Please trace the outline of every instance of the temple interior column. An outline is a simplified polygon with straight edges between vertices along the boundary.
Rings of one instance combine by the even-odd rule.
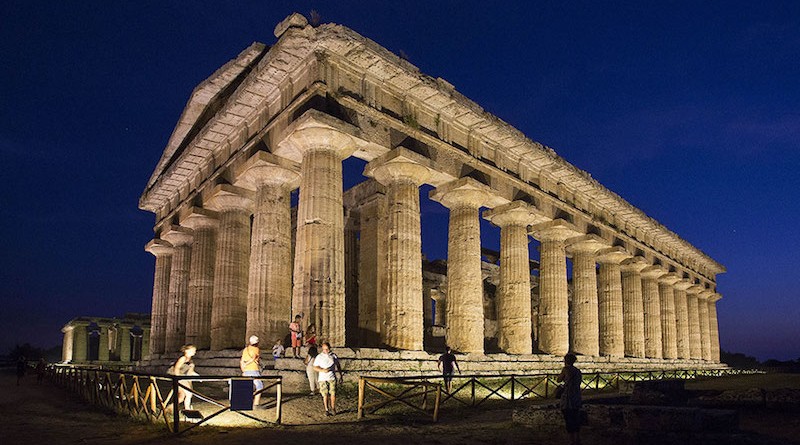
[[[531,354],[533,350],[531,331],[531,299],[530,260],[529,256],[527,226],[542,219],[534,213],[528,204],[520,201],[515,201],[484,212],[483,216],[501,229],[500,252],[500,280],[495,297],[498,323],[498,345],[504,352],[512,354]]]
[[[360,346],[359,313],[359,300],[358,296],[359,292],[358,274],[359,258],[359,238],[358,236],[360,215],[358,209],[350,208],[345,207],[344,220],[344,238],[345,244],[344,248],[345,256],[345,306],[346,318],[345,322],[346,338],[346,345],[350,347],[355,347]]]
[[[299,165],[263,151],[258,151],[239,168],[236,185],[255,192],[250,248],[246,335],[257,335],[264,343],[272,344],[278,339],[282,340],[287,332],[287,325],[292,321],[291,304],[292,281],[291,234],[291,193],[300,183]]]
[[[430,160],[403,148],[396,148],[385,155],[373,160],[366,166],[364,174],[372,177],[386,187],[387,229],[386,268],[386,289],[383,325],[381,331],[382,343],[392,348],[411,350],[423,350],[423,338],[424,334],[421,256],[422,247],[420,213],[419,186],[428,181],[431,174]]]
[[[598,298],[599,304],[598,308],[599,326],[600,354],[605,356],[618,357],[625,357],[622,285],[620,263],[631,256],[623,248],[618,246],[599,251],[596,259],[600,265],[598,283],[599,287]]]
[[[667,273],[659,266],[651,266],[641,270],[642,282],[642,290],[644,309],[645,353],[646,358],[663,358],[663,352],[660,299],[658,283],[658,278]]]
[[[165,352],[166,332],[167,304],[169,300],[169,289],[171,265],[173,252],[172,246],[168,243],[159,239],[154,239],[145,246],[145,250],[155,256],[155,271],[151,312],[150,349],[150,354],[162,354]],[[82,358],[85,360],[85,350]]]
[[[450,209],[448,236],[447,318],[446,337],[447,344],[456,351],[466,353],[483,353],[484,346],[483,284],[482,280],[479,209],[488,199],[490,191],[486,186],[471,178],[466,177],[440,187],[431,192],[431,198],[441,203]]]
[[[167,306],[166,333],[165,352],[178,352],[185,341],[186,334],[187,307],[191,261],[191,249],[193,237],[192,230],[178,226],[171,226],[161,234],[161,238],[173,245],[174,252],[172,257],[169,286],[169,300]]]
[[[74,341],[73,346],[73,363],[83,363],[87,362],[88,352],[88,341],[87,324],[83,323],[74,325],[73,329],[74,333],[73,337]]]
[[[563,220],[556,220],[536,225],[531,229],[532,236],[540,241],[540,298],[538,322],[538,334],[539,342],[538,349],[545,353],[561,356],[569,352],[569,308],[566,263],[565,240],[581,234],[573,225]]]
[[[688,279],[682,279],[674,284],[674,293],[675,307],[677,322],[677,335],[676,339],[677,347],[677,356],[681,359],[687,359],[691,358],[690,349],[690,337],[689,324],[688,305],[686,289],[692,285]]]
[[[571,326],[572,352],[583,355],[596,356],[600,354],[600,349],[598,309],[598,297],[596,253],[609,246],[597,235],[590,234],[567,240],[567,250],[572,256],[573,265],[572,272],[574,294],[573,295]]]
[[[661,312],[662,338],[662,350],[663,358],[668,359],[675,359],[678,357],[677,348],[677,320],[675,307],[674,290],[674,285],[680,278],[674,273],[670,273],[659,278],[659,293]]]
[[[213,296],[217,233],[219,223],[217,214],[207,209],[192,207],[183,215],[180,222],[181,226],[190,228],[193,232],[193,237],[189,281],[188,299],[186,307],[186,344],[193,344],[200,350],[208,350],[211,345],[211,317]]]
[[[702,287],[694,285],[687,289],[687,308],[689,324],[689,339],[690,359],[702,359],[703,357],[702,353],[701,330],[699,314],[699,308],[698,293],[702,291]]]
[[[251,192],[231,185],[217,185],[205,205],[219,214],[219,228],[216,251],[211,322],[211,350],[239,348],[247,341],[246,326],[247,299],[250,246],[250,216],[252,212],[253,201]]]
[[[710,343],[710,350],[711,356],[710,360],[716,363],[720,363],[720,350],[719,335],[717,311],[716,306],[717,302],[723,297],[719,294],[715,293],[708,300],[709,323]]]
[[[360,216],[359,263],[358,312],[359,345],[365,347],[379,347],[381,340],[381,331],[383,323],[384,309],[384,293],[386,277],[386,196],[382,193],[373,194],[367,201],[361,203],[359,210]]]
[[[708,299],[713,293],[707,290],[704,290],[698,293],[698,310],[700,329],[700,339],[702,359],[707,361],[711,360],[711,335],[709,323]]]
[[[623,298],[623,319],[625,350],[625,355],[630,357],[645,358],[644,312],[641,271],[648,266],[642,257],[634,257],[622,262],[620,266]]]

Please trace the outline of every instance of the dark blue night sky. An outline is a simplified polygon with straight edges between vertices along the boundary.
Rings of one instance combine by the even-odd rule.
[[[154,260],[142,247],[152,236],[153,215],[137,209],[137,201],[193,88],[252,42],[274,43],[273,27],[292,12],[319,11],[323,21],[343,24],[408,59],[427,74],[446,79],[468,97],[571,162],[727,267],[728,272],[718,277],[721,348],[766,358],[791,359],[800,357],[800,279],[798,274],[800,163],[800,2],[506,2],[241,2],[68,2],[3,1],[0,5],[0,239],[0,353],[21,342],[47,347],[60,343],[60,326],[77,315],[115,316],[128,311],[149,312]],[[433,202],[423,203],[423,248],[430,259],[446,254],[446,209]],[[345,185],[358,183],[363,162],[347,161]],[[483,244],[497,249],[500,233],[486,229]]]

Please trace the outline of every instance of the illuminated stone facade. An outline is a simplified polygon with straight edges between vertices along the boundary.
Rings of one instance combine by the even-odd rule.
[[[276,26],[274,46],[254,43],[195,89],[140,200],[140,207],[156,214],[155,238],[146,248],[156,256],[151,345],[153,355],[172,353],[185,341],[213,351],[240,347],[252,333],[271,342],[282,337],[293,314],[305,314],[304,325],[314,323],[319,337],[339,346],[417,351],[433,348],[430,338],[442,338],[458,352],[561,355],[569,351],[606,360],[649,359],[659,363],[714,363],[719,361],[716,278],[725,268],[543,145],[532,141],[456,91],[447,81],[422,74],[416,67],[349,29],[332,23],[312,27],[297,13]],[[420,199],[432,199],[447,209],[449,225],[446,272],[432,275],[422,270]],[[501,228],[500,253],[488,263],[480,243],[480,217]],[[343,191],[343,163],[353,156],[366,162],[366,182]],[[532,275],[528,248],[531,237],[539,242],[540,260]],[[487,314],[486,266],[496,267],[491,288],[492,315]],[[420,198],[419,187],[433,187],[428,197]],[[289,205],[297,189],[297,208]]]
[[[141,360],[149,355],[150,329],[150,322],[151,316],[147,314],[138,314],[130,313],[121,318],[89,317],[77,317],[66,324],[62,329],[63,336],[62,357],[62,363],[84,364],[88,363],[116,365],[127,365]]]

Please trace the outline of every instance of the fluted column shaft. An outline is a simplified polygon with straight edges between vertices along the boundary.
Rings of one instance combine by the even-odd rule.
[[[187,302],[186,337],[186,344],[193,344],[199,349],[209,349],[211,345],[211,318],[213,294],[217,236],[217,221],[215,217],[209,216],[210,212],[199,209],[188,218],[180,223],[193,229],[193,237],[189,285],[189,297]]]
[[[171,264],[169,300],[167,311],[165,352],[172,352],[179,351],[184,343],[186,335],[186,312],[188,297],[191,260],[191,238],[186,242],[174,243],[174,252]]]
[[[211,350],[238,348],[246,341],[247,296],[250,248],[250,220],[252,200],[246,197],[245,191],[231,187],[225,187],[219,196],[215,197],[210,203],[219,214],[219,227],[215,263],[215,277],[213,295],[211,325]]]
[[[150,354],[163,354],[165,351],[166,339],[166,329],[167,307],[169,299],[169,289],[171,266],[173,250],[169,244],[165,243],[160,244],[154,241],[148,244],[146,250],[155,255],[155,274],[154,278],[152,302],[149,350]]]
[[[716,305],[720,298],[718,294],[711,297],[708,302],[709,322],[710,346],[710,360],[718,363],[720,360],[720,353],[719,334],[717,312]]]
[[[574,249],[573,254],[573,285],[574,289],[572,317],[572,351],[578,354],[594,356],[599,355],[600,351],[599,344],[598,296],[597,275],[597,270],[594,256],[596,249]]]
[[[524,221],[510,222],[501,226],[500,259],[500,283],[497,295],[497,314],[499,325],[498,340],[500,348],[508,353],[515,354],[532,354],[531,323],[530,262],[529,256],[527,228]]]
[[[657,279],[664,272],[652,272],[646,273],[642,272],[642,291],[644,307],[645,350],[645,356],[648,358],[663,358],[660,300],[658,283]]]
[[[599,301],[598,311],[600,334],[600,354],[615,357],[623,357],[625,352],[624,344],[623,305],[620,263],[619,259],[600,260],[598,303]]]
[[[376,194],[360,206],[359,270],[358,303],[358,321],[360,346],[367,347],[379,347],[381,340],[381,332],[383,321],[385,301],[384,297],[386,265],[386,231],[385,227],[386,205],[385,194]]]
[[[625,351],[625,355],[630,357],[645,358],[644,310],[642,292],[642,286],[641,271],[645,266],[639,262],[634,261],[630,261],[622,266],[621,273],[623,300],[623,316]]]
[[[677,335],[676,339],[677,353],[678,358],[685,359],[691,358],[690,351],[690,337],[689,324],[688,305],[686,289],[688,286],[688,281],[682,281],[675,284],[674,289],[674,295],[677,324]]]
[[[708,292],[703,290],[698,296],[698,310],[700,329],[700,333],[701,355],[703,360],[711,360],[711,336],[709,320],[708,299]]]
[[[691,288],[687,290],[687,306],[689,325],[689,349],[690,358],[695,359],[702,359],[701,324],[700,326],[699,304],[697,292]]]
[[[662,354],[664,359],[673,359],[677,358],[677,319],[676,315],[673,284],[677,279],[670,275],[659,281],[659,293],[661,313],[662,337]]]
[[[301,165],[301,178],[298,209],[297,244],[295,263],[292,307],[295,314],[303,313],[316,324],[318,337],[327,339],[332,345],[345,345],[345,298],[344,223],[342,189],[342,159],[334,147],[324,144],[309,146],[303,153]]]

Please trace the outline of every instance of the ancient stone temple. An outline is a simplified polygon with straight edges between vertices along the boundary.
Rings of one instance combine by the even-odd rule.
[[[273,46],[254,43],[195,88],[141,197],[139,207],[156,214],[155,238],[145,247],[155,258],[150,349],[153,356],[175,353],[184,342],[212,351],[240,348],[252,333],[271,343],[285,336],[292,315],[304,314],[303,325],[316,325],[318,337],[329,341],[344,354],[368,356],[368,350],[400,351],[398,357],[422,357],[446,344],[478,360],[525,362],[554,361],[570,350],[597,363],[711,367],[719,361],[716,276],[724,267],[557,155],[462,96],[448,81],[423,75],[416,67],[348,28],[333,24],[310,26],[302,15],[294,14],[276,26]],[[430,198],[449,211],[446,261],[427,260],[422,254],[420,202]],[[343,163],[353,156],[366,162],[363,173],[367,181],[343,191]],[[481,217],[500,228],[500,252],[487,252],[480,244]],[[528,245],[538,241],[539,258],[530,258]],[[420,186],[432,191],[421,197]]]
[[[150,324],[150,318],[148,314],[127,313],[123,316],[115,318],[82,316],[72,319],[62,329],[63,336],[62,363],[84,364],[88,363],[108,365],[128,365],[141,360],[149,354]]]

